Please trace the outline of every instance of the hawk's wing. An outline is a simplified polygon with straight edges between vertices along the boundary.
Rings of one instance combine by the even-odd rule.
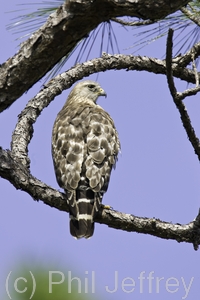
[[[91,106],[84,102],[80,105],[66,105],[64,109],[59,113],[53,127],[52,144],[52,152],[56,176],[59,185],[67,192],[70,210],[70,226],[71,234],[76,237],[89,237],[93,234],[94,226],[93,218],[98,210],[102,200],[103,193],[107,190],[112,168],[115,164],[120,147],[118,136],[113,121],[107,112],[104,111],[100,106],[96,105]]]

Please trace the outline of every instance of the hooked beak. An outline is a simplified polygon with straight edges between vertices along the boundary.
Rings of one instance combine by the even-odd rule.
[[[99,96],[103,96],[107,97],[107,93],[101,88],[99,90]]]

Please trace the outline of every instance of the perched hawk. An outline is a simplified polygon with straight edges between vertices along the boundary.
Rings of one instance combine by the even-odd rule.
[[[98,96],[106,96],[105,92],[98,83],[88,80],[78,83],[70,93],[67,100],[62,109],[58,114],[53,127],[52,140],[52,154],[57,181],[60,187],[64,189],[67,194],[70,214],[70,233],[76,238],[88,238],[92,236],[94,231],[94,223],[93,219],[101,204],[103,195],[107,190],[112,168],[115,164],[120,147],[118,135],[113,121],[109,114],[104,111],[102,107],[96,104]]]

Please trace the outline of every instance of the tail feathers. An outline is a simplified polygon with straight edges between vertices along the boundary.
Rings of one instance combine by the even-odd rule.
[[[70,231],[71,235],[77,239],[83,238],[89,238],[93,235],[94,231],[94,223],[92,217],[89,219],[84,218],[87,216],[88,218],[88,215],[79,215],[79,216],[78,220],[74,219],[74,217],[70,216]]]
[[[95,215],[99,209],[101,202],[102,197],[101,197],[92,191],[90,190],[86,190],[88,191],[76,191],[76,201],[75,199],[78,212],[77,214],[73,214],[72,210],[70,208],[70,231],[71,235],[75,237],[77,239],[84,237],[85,238],[89,238],[93,235],[94,231],[94,222],[93,220]]]

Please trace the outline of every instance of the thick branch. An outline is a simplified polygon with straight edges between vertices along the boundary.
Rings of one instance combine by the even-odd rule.
[[[68,208],[66,204],[66,195],[63,194],[50,187],[31,175],[28,169],[19,161],[15,158],[13,158],[12,153],[8,150],[3,150],[0,146],[0,176],[5,179],[9,181],[17,189],[22,190],[26,192],[35,200],[41,199],[44,203],[50,206],[55,207],[60,210],[68,211]]]
[[[130,232],[135,232],[153,235],[165,239],[172,239],[178,242],[185,242],[192,243],[197,251],[199,243],[200,245],[199,234],[199,215],[195,221],[186,225],[174,224],[164,222],[154,218],[143,218],[134,216],[134,215],[122,213],[112,210],[104,209],[102,208],[95,219],[96,222],[107,225],[112,228],[118,229]],[[69,211],[65,195],[50,187],[31,175],[27,170],[20,162],[13,158],[11,153],[0,148],[0,176],[8,180],[18,189],[20,189],[26,192],[36,200],[41,200],[46,204],[59,210],[68,212]]]
[[[154,1],[150,0],[140,0],[136,1],[128,0],[124,1],[112,0],[100,0],[92,1],[82,0],[81,2],[77,0],[68,1],[49,17],[46,23],[25,42],[21,46],[19,52],[13,57],[7,60],[0,68],[0,112],[8,107],[35,83],[41,78],[63,57],[70,53],[79,42],[101,23],[109,20],[114,17],[123,16],[132,16],[150,20],[159,19],[178,10],[181,7],[187,4],[189,0],[175,0],[171,1],[167,0]]]

